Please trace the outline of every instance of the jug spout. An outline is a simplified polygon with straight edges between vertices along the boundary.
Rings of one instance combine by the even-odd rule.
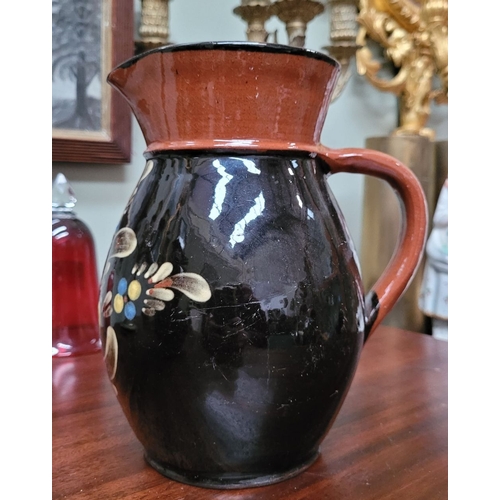
[[[300,145],[318,144],[333,90],[338,78],[340,66],[338,62],[324,54],[306,49],[280,45],[248,42],[209,42],[205,43],[172,45],[152,50],[132,58],[116,68],[108,76],[108,82],[125,97],[139,123],[147,145],[147,152],[175,149],[196,149],[239,144],[246,149],[300,148]]]

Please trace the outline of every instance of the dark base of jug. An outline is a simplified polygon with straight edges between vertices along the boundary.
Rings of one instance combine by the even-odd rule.
[[[256,473],[241,473],[235,472],[215,474],[213,473],[196,472],[179,470],[170,466],[161,464],[151,458],[146,453],[144,456],[148,464],[161,474],[168,478],[185,484],[212,489],[239,489],[256,487],[269,485],[287,480],[299,474],[304,471],[313,464],[319,455],[319,451],[317,451],[305,461],[289,470],[273,474],[260,475]]]

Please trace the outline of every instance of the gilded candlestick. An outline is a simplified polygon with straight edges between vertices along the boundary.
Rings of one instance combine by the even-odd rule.
[[[351,74],[350,67],[351,61],[359,47],[356,40],[358,32],[359,25],[357,21],[358,11],[358,0],[327,0],[330,16],[330,45],[323,47],[327,52],[341,64],[341,72],[337,86],[332,98],[332,102],[339,96],[349,79]]]
[[[136,41],[136,52],[140,53],[150,49],[170,44],[169,38],[170,34],[169,29],[169,0],[141,0],[141,12],[139,32],[140,39]]]
[[[242,4],[234,9],[232,12],[242,18],[248,25],[246,32],[248,41],[259,42],[264,43],[268,40],[269,34],[265,27],[265,22],[273,15],[271,7],[271,0],[242,0]]]
[[[288,45],[299,47],[304,47],[306,34],[307,24],[318,15],[324,12],[324,3],[314,0],[276,0],[273,5],[273,12],[281,21],[285,23],[288,36]]]

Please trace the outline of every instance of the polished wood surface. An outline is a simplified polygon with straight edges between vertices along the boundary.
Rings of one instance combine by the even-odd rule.
[[[75,358],[53,359],[53,499],[131,499],[213,500],[300,499],[363,499],[425,500],[448,498],[448,468],[447,343],[436,340],[427,335],[381,326],[366,343],[356,375],[339,415],[322,444],[320,457],[309,469],[292,479],[270,486],[240,490],[209,490],[181,484],[163,477],[144,462],[142,447],[133,434],[119,405],[107,376],[101,354],[92,354]]]

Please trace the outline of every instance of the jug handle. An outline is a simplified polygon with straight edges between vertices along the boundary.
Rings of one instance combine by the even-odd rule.
[[[365,296],[365,341],[392,308],[411,282],[423,255],[427,232],[428,216],[426,199],[422,188],[415,174],[407,167],[394,158],[384,153],[372,150],[358,148],[330,149],[319,144],[314,150],[321,159],[327,163],[332,173],[351,173],[368,175],[382,179],[391,185],[402,203],[402,226],[400,230],[400,238],[390,262],[374,285]]]

